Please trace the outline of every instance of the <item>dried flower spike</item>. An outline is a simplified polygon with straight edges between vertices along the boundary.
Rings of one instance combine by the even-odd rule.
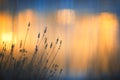
[[[58,43],[59,39],[58,37],[56,40],[56,45]]]
[[[13,43],[11,47],[13,49],[15,45]]]
[[[60,44],[62,44],[62,40],[61,39]]]
[[[45,36],[45,42],[43,43],[47,43],[47,38]]]
[[[4,40],[3,43],[4,45]]]
[[[30,27],[30,21],[28,24],[28,27]]]
[[[47,29],[47,27],[45,27],[44,33],[46,33]]]
[[[50,48],[52,48],[52,44],[51,42]]]
[[[48,45],[48,44],[46,44],[45,47],[46,50]]]
[[[40,38],[40,31],[38,34],[38,38]]]
[[[38,46],[36,45],[35,51],[37,52],[38,50]]]
[[[20,49],[22,46],[22,39],[20,42]]]
[[[55,67],[59,67],[59,65],[57,64],[55,64]]]

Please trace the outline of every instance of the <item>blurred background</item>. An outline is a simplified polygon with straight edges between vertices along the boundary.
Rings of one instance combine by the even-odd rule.
[[[56,38],[59,37],[63,42],[63,44],[58,56],[58,57],[55,61],[60,64],[63,68],[63,75],[62,73],[63,78],[71,80],[78,80],[83,77],[91,75],[95,76],[95,77],[103,74],[109,76],[117,75],[117,77],[120,76],[120,62],[119,64],[120,58],[119,59],[120,55],[119,51],[120,49],[119,43],[120,37],[120,12],[119,8],[120,2],[119,0],[0,0],[0,50],[2,47],[2,43],[3,41],[7,43],[7,48],[10,48],[10,44],[14,43],[16,47],[16,51],[19,46],[21,40],[24,40],[28,22],[30,22],[31,26],[30,25],[30,30],[27,41],[26,42],[26,48],[30,51],[28,52],[34,51],[34,48],[36,43],[37,35],[39,32],[42,34],[46,25],[48,28],[47,35],[49,42],[55,42]]]

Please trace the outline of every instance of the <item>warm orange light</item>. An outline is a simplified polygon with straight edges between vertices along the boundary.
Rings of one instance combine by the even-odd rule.
[[[12,40],[12,32],[8,32],[10,33],[6,33],[2,34],[2,41],[7,42],[11,42]]]
[[[71,63],[74,63],[70,66],[74,69],[76,69],[76,71],[82,69],[82,70],[86,69],[89,64],[89,60],[90,61],[96,57],[101,59],[101,63],[102,65],[101,67],[104,71],[108,69],[108,66],[109,56],[113,55],[112,52],[114,52],[117,47],[117,43],[118,37],[117,38],[118,28],[118,20],[116,15],[111,13],[105,12],[104,12],[97,15],[91,14],[86,15],[78,16],[76,21],[75,23],[75,27],[72,29],[74,30],[73,33],[73,49],[72,47],[73,53],[71,59]],[[72,34],[70,33],[69,33],[70,35]],[[99,56],[96,55],[100,54],[99,55]]]
[[[116,15],[109,13],[104,13],[106,12],[102,13],[101,13],[99,17],[100,22],[100,26],[99,31],[100,29],[99,33],[100,31],[99,37],[100,35],[100,44],[99,42],[100,46],[100,50],[103,51],[105,51],[103,50],[107,47],[108,50],[110,50],[114,48],[116,45],[117,47],[116,42],[117,36],[118,24],[118,20]]]
[[[57,19],[59,24],[73,24],[75,19],[75,11],[71,9],[62,9],[64,10],[59,10],[57,13]]]

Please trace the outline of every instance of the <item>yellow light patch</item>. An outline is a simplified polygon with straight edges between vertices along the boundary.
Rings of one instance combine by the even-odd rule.
[[[2,41],[7,42],[11,42],[12,40],[12,32],[8,32],[10,33],[3,33],[2,36]]]

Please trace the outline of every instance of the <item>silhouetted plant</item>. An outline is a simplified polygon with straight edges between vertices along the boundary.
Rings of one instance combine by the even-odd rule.
[[[29,60],[28,57],[26,54],[29,54],[25,48],[25,46],[29,30],[30,26],[30,21],[28,24],[27,31],[26,33],[24,42],[20,41],[19,49],[19,53],[16,53],[18,54],[20,53],[21,54],[19,58],[17,60],[15,56],[14,58],[14,55],[15,51],[14,53],[15,44],[12,44],[11,47],[9,55],[6,51],[7,50],[6,48],[6,44],[4,41],[2,47],[3,47],[1,52],[0,53],[0,80],[9,80],[7,79],[12,80],[48,80],[54,78],[59,79],[57,80],[61,79],[59,78],[62,72],[61,70],[58,76],[57,74],[56,74],[58,70],[59,67],[58,64],[55,64],[54,61],[57,56],[58,52],[59,51],[62,44],[61,40],[60,43],[61,44],[58,44],[59,40],[59,38],[57,38],[55,43],[53,46],[53,43],[50,43],[50,46],[49,43],[46,41],[48,41],[47,37],[45,35],[47,31],[47,27],[45,27],[43,34],[40,41],[40,33],[38,33],[37,40],[36,45],[35,43],[35,48],[32,56]],[[59,47],[57,50],[57,52],[54,52],[56,45],[59,45]],[[44,43],[44,47],[43,45],[42,47],[41,44],[42,42]],[[54,65],[52,68],[51,65]],[[41,48],[41,50],[40,51],[40,46]],[[44,42],[43,41],[43,39],[44,41]],[[52,55],[53,54],[55,55]],[[39,55],[41,56],[38,56]]]

